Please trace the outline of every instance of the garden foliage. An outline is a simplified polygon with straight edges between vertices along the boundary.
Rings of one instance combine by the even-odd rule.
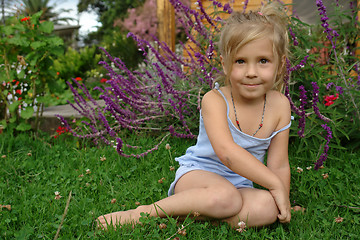
[[[121,59],[114,57],[103,49],[108,59],[100,62],[108,72],[109,80],[106,87],[95,87],[101,93],[100,98],[106,102],[105,108],[98,106],[84,86],[76,82],[84,94],[80,95],[70,83],[76,102],[73,106],[86,118],[81,126],[72,128],[68,122],[59,116],[65,127],[77,137],[92,139],[96,143],[103,142],[114,147],[120,155],[140,157],[158,148],[162,140],[141,154],[135,154],[130,151],[134,146],[126,145],[122,139],[122,129],[128,129],[132,131],[159,131],[163,137],[170,135],[182,138],[195,138],[197,133],[201,97],[207,91],[211,89],[222,69],[216,47],[219,32],[224,22],[222,18],[233,11],[229,3],[224,5],[216,1],[212,0],[214,11],[208,15],[199,0],[195,11],[176,0],[170,0],[175,9],[176,18],[183,26],[188,42],[179,44],[185,49],[179,53],[172,52],[167,45],[154,38],[154,42],[149,42],[131,33],[128,36],[136,40],[145,57],[145,67],[131,72]],[[289,17],[289,33],[292,44],[292,56],[288,61],[285,94],[290,100],[295,118],[291,127],[299,138],[299,152],[304,148],[320,153],[315,168],[320,167],[326,158],[329,146],[341,148],[341,144],[346,141],[352,142],[359,138],[360,117],[359,112],[359,61],[354,55],[358,38],[357,8],[353,1],[346,2],[352,6],[349,12],[344,11],[341,5],[336,1],[334,6],[336,10],[334,16],[327,16],[326,9],[321,0],[316,0],[322,26],[309,26],[295,16]]]
[[[42,13],[41,11],[31,16],[16,16],[8,19],[9,24],[0,26],[0,32],[2,35],[0,39],[0,77],[1,81],[0,90],[0,125],[20,131],[30,130],[31,126],[28,120],[35,114],[36,118],[35,123],[36,127],[41,114],[44,101],[44,97],[47,93],[52,94],[60,89],[56,81],[57,77],[56,73],[51,67],[53,64],[53,59],[63,53],[63,41],[59,37],[52,35],[53,29],[53,23],[39,20]]]

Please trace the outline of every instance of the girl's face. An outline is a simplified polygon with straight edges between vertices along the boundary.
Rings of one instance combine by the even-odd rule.
[[[231,72],[229,77],[234,97],[239,96],[247,100],[259,98],[263,98],[266,92],[273,88],[276,71],[278,64],[273,52],[273,48],[272,41],[267,38],[262,38],[260,39],[251,41],[239,49],[234,59]],[[229,74],[225,72],[226,75]]]

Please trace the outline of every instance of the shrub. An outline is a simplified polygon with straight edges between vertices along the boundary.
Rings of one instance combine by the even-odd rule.
[[[0,95],[0,124],[7,128],[23,131],[31,129],[29,120],[33,115],[35,110],[35,127],[41,115],[43,104],[43,96],[47,93],[54,93],[60,89],[57,83],[57,74],[51,67],[53,64],[53,58],[63,53],[63,41],[58,37],[51,34],[53,30],[53,23],[45,21],[39,21],[42,11],[31,16],[16,16],[9,19],[7,25],[0,25],[0,31],[2,35],[0,39],[0,80],[1,78],[0,86],[1,90]]]

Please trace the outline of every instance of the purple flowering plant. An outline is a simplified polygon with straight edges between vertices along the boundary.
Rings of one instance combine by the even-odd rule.
[[[184,138],[196,138],[201,97],[212,88],[214,82],[221,69],[219,57],[216,52],[216,45],[221,27],[224,23],[222,16],[233,11],[231,4],[225,4],[212,0],[214,11],[209,15],[200,1],[196,1],[196,7],[191,8],[178,0],[169,0],[174,7],[177,21],[181,24],[187,37],[187,42],[178,42],[183,51],[172,52],[168,46],[155,38],[151,43],[131,33],[127,35],[136,41],[145,58],[143,66],[131,72],[122,60],[113,56],[102,48],[107,58],[99,63],[108,71],[108,80],[105,87],[96,87],[105,103],[104,107],[99,106],[85,87],[75,80],[76,88],[69,84],[73,91],[75,103],[73,107],[84,116],[83,124],[73,127],[64,118],[58,116],[67,129],[75,136],[91,140],[97,144],[101,142],[114,147],[121,156],[141,157],[157,149],[168,136]],[[353,141],[359,137],[360,118],[358,104],[360,96],[359,61],[354,55],[355,45],[358,40],[358,24],[356,16],[357,10],[352,1],[350,11],[341,11],[342,5],[336,4],[333,17],[327,16],[326,7],[321,0],[317,0],[320,26],[310,26],[294,16],[289,17],[289,37],[291,41],[291,57],[287,62],[287,75],[285,79],[285,95],[289,98],[295,119],[292,125],[291,141],[299,141],[299,152],[305,147],[313,151],[319,160],[313,159],[316,168],[320,167],[328,156],[330,147],[339,147],[345,141]],[[127,144],[125,135],[138,132],[156,132],[160,139],[147,149],[137,146]],[[329,106],[325,106],[324,97],[339,93],[339,97]],[[250,2],[245,0],[244,7]],[[79,94],[78,89],[84,94]]]
[[[291,102],[293,111],[299,116],[296,120],[298,132],[292,130],[292,136],[300,136],[294,141],[300,141],[299,151],[306,147],[320,146],[322,150],[317,153],[318,159],[314,168],[319,168],[328,157],[329,146],[336,148],[343,148],[343,146],[358,148],[360,136],[359,132],[360,122],[359,102],[360,98],[359,65],[359,56],[356,56],[356,45],[359,40],[359,25],[357,17],[358,10],[354,1],[346,1],[334,3],[331,15],[326,10],[330,7],[324,5],[323,1],[317,0],[316,3],[320,24],[314,26],[306,24],[296,17],[291,18],[291,24],[290,38],[292,42],[291,50],[293,66],[289,66],[290,79],[287,88],[287,94]],[[348,5],[350,10],[345,10],[344,5]]]

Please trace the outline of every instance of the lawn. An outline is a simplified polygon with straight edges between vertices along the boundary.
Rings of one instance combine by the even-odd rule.
[[[0,137],[0,159],[1,163],[0,174],[0,239],[90,239],[173,239],[177,237],[181,239],[358,239],[360,235],[360,209],[360,188],[359,161],[360,153],[340,150],[331,150],[324,168],[319,170],[307,169],[317,158],[305,149],[297,149],[298,143],[292,139],[289,151],[292,175],[291,196],[292,206],[302,206],[306,211],[293,212],[291,223],[284,225],[277,223],[265,228],[248,230],[242,233],[237,232],[224,223],[215,225],[208,222],[195,222],[189,218],[184,221],[172,219],[142,218],[143,225],[137,225],[134,229],[129,226],[124,226],[116,231],[98,232],[93,225],[96,216],[109,212],[134,208],[139,204],[148,204],[166,196],[168,187],[176,172],[170,166],[178,167],[173,158],[184,153],[187,147],[195,141],[171,138],[167,141],[171,148],[167,150],[163,144],[159,150],[141,159],[119,157],[114,149],[107,147],[96,148],[89,143],[63,135],[56,139],[44,135],[36,139],[24,133],[15,137],[4,133]],[[140,145],[147,146],[158,140],[153,137],[148,136],[141,139]],[[187,235],[176,234],[183,225]],[[128,136],[128,141],[138,141],[139,137]],[[166,228],[159,228],[160,223],[166,224]]]

